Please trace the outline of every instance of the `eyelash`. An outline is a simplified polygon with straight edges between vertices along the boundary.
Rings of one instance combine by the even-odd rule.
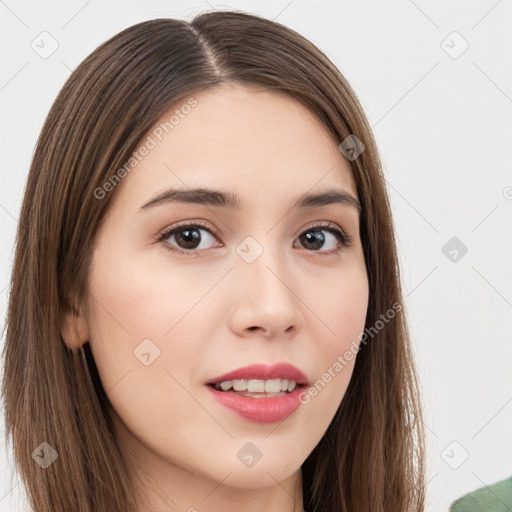
[[[157,236],[157,242],[162,242],[165,248],[184,257],[197,255],[204,250],[197,251],[178,249],[169,245],[166,241],[167,238],[185,228],[203,228],[216,238],[220,237],[218,231],[206,224],[200,221],[187,221],[173,226],[166,229]],[[303,234],[316,228],[321,228],[335,235],[341,245],[339,248],[329,251],[308,251],[310,253],[327,256],[336,254],[353,245],[353,237],[340,228],[335,224],[331,222],[326,222],[309,226],[299,234]]]

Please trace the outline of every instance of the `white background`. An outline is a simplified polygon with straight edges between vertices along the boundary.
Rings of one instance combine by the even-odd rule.
[[[229,5],[210,2],[73,0],[48,2],[0,0],[0,39],[3,50],[0,59],[0,229],[0,329],[4,326],[15,231],[31,157],[42,124],[58,92],[74,68],[101,43],[128,26],[157,17],[191,18],[196,13],[214,8],[236,8],[268,17],[291,27],[314,42],[333,60],[355,89],[373,127],[384,164],[396,224],[404,288],[423,391],[428,432],[429,462],[428,511],[447,512],[450,503],[462,494],[512,475],[512,389],[511,380],[512,342],[511,216],[512,210],[512,70],[510,65],[512,6],[509,1],[333,1],[232,1]],[[21,486],[12,476],[12,461],[1,436],[0,457],[0,511],[23,510]],[[42,59],[30,46],[43,30],[49,32],[60,46],[48,59]],[[468,247],[468,253],[452,262],[441,249],[454,236]],[[465,40],[470,47],[459,56]]]

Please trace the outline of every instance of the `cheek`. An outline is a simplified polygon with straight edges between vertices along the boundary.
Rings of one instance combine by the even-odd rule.
[[[148,265],[134,259],[112,255],[98,260],[91,268],[89,313],[90,343],[94,358],[103,386],[116,413],[129,425],[131,431],[142,437],[148,433],[143,431],[151,424],[151,434],[160,439],[168,435],[170,429],[186,434],[191,415],[201,413],[201,408],[188,393],[195,363],[204,349],[202,343],[209,338],[201,327],[200,318],[205,315],[204,304],[200,301],[212,284],[202,281],[202,287],[196,274],[195,282],[193,275],[167,265]],[[211,319],[211,311],[206,318]]]
[[[90,288],[93,298],[91,311],[94,311],[104,327],[111,326],[121,336],[129,335],[133,342],[138,337],[163,337],[170,332],[201,298],[207,290],[209,283],[200,280],[197,274],[165,258],[164,252],[155,247],[146,254],[140,254],[131,249],[124,251],[104,251],[98,255],[91,269]]]
[[[218,278],[207,278],[199,273],[170,263],[160,255],[158,259],[130,257],[128,251],[111,252],[98,253],[91,268],[90,278],[89,323],[91,336],[90,343],[105,389],[113,385],[129,371],[132,377],[137,375],[150,386],[156,385],[155,376],[158,371],[169,378],[164,369],[168,370],[181,381],[191,378],[190,374],[198,355],[204,351],[204,344],[221,316],[216,314],[212,307],[214,291],[208,295],[209,290]]]
[[[354,340],[358,340],[364,329],[368,304],[369,290],[366,269],[357,264],[345,271],[336,273],[324,280],[322,289],[317,287],[314,294],[310,295],[308,299],[314,307],[312,307],[323,325],[326,335],[321,347],[324,354],[332,356],[346,350]]]
[[[351,379],[360,341],[365,325],[369,294],[367,275],[364,266],[354,265],[350,271],[336,273],[331,279],[323,281],[325,287],[308,296],[308,300],[315,306],[313,310],[319,319],[312,324],[318,326],[311,338],[316,340],[315,349],[312,354],[317,372],[314,377],[313,386],[304,398],[304,403],[310,403],[323,410],[326,417],[332,417],[339,406]]]

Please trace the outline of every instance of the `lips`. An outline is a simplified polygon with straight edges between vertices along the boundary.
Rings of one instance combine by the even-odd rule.
[[[206,382],[206,389],[216,402],[238,416],[251,421],[261,423],[271,423],[282,421],[299,408],[301,404],[299,396],[303,389],[308,383],[308,378],[303,372],[294,366],[287,363],[277,363],[273,365],[256,364],[244,367],[213,378]],[[265,393],[244,393],[215,389],[223,382],[227,387],[243,383],[242,389],[247,383],[258,381],[260,386],[265,380]],[[266,392],[268,382],[275,386],[274,378],[279,383],[290,381],[292,392],[270,393]]]
[[[283,395],[270,398],[253,398],[233,393],[218,391],[210,386],[205,386],[208,394],[219,404],[227,410],[239,417],[257,423],[268,424],[283,421],[301,406],[301,402],[299,397],[302,391],[302,387],[298,388],[291,392]]]
[[[256,364],[237,369],[231,372],[210,379],[205,384],[210,385],[227,381],[257,379],[261,380],[280,379],[286,379],[295,381],[299,385],[308,385],[308,379],[304,372],[292,365],[287,363],[277,363],[273,365]]]

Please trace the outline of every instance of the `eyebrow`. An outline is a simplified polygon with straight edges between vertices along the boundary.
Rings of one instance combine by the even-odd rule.
[[[242,203],[240,197],[234,193],[202,188],[197,188],[193,189],[167,189],[153,198],[141,207],[139,212],[157,206],[176,202],[191,204],[205,205],[230,209],[238,211],[242,209]],[[340,189],[330,189],[317,193],[307,193],[298,197],[292,205],[290,209],[304,209],[320,207],[332,204],[338,204],[356,207],[361,213],[362,209],[361,203],[349,193]]]

